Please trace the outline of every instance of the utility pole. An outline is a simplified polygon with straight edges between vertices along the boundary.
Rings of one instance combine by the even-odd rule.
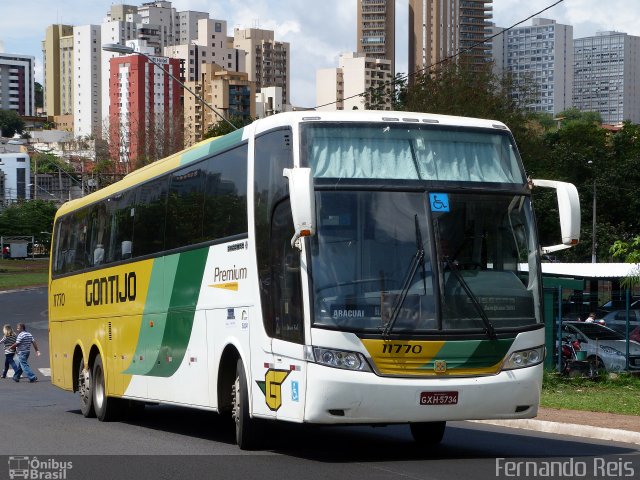
[[[596,263],[596,204],[596,182],[594,177],[593,186],[593,193],[592,216],[592,263]]]

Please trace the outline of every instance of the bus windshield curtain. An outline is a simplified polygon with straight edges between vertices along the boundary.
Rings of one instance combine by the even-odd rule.
[[[401,138],[397,136],[378,138],[357,138],[351,130],[343,134],[324,136],[315,136],[311,145],[309,162],[316,178],[414,179],[452,181],[523,183],[523,177],[509,141],[503,136],[472,133],[448,132],[437,132],[437,139],[428,139],[429,135],[412,135]],[[412,154],[416,156],[415,163]]]

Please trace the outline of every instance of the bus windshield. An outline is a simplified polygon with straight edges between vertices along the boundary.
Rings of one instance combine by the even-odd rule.
[[[526,181],[515,146],[506,131],[469,129],[436,126],[423,124],[402,125],[361,123],[327,124],[303,124],[303,153],[308,161],[315,178],[356,179],[389,179],[515,183],[522,184]]]
[[[475,331],[487,329],[487,319],[497,331],[529,326],[537,323],[539,318],[539,293],[537,289],[537,254],[532,228],[532,216],[528,196],[439,193],[435,196],[448,202],[448,212],[433,212],[429,192],[361,191],[318,191],[316,195],[318,218],[317,234],[311,238],[311,271],[315,326],[354,331],[385,331],[393,321],[393,332]],[[520,268],[521,263],[528,264],[528,268]]]
[[[302,161],[310,166],[318,186],[332,180],[351,180],[348,185],[363,184],[357,188],[340,187],[318,188],[316,192],[317,234],[311,238],[311,277],[314,309],[313,326],[354,331],[403,332],[484,331],[493,336],[496,331],[530,326],[539,322],[538,257],[529,196],[508,193],[490,194],[478,188],[476,194],[451,190],[452,182],[499,183],[521,192],[525,178],[517,152],[509,134],[500,130],[437,126],[423,124],[311,123],[302,126]],[[397,181],[389,188],[380,179],[409,181],[406,192]]]

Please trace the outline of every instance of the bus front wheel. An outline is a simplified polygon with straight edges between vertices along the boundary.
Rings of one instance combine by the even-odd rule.
[[[80,395],[81,411],[84,417],[89,418],[96,416],[93,403],[93,381],[91,369],[85,368],[84,359],[80,356],[78,367],[78,391]]]
[[[442,421],[443,422],[427,422],[411,423],[410,426],[411,434],[416,442],[422,445],[435,445],[441,442],[445,432],[446,422]]]
[[[248,386],[245,372],[242,360],[238,358],[235,379],[232,389],[232,415],[235,425],[235,432],[236,442],[239,448],[243,450],[248,450],[255,449],[259,443],[258,438],[258,433],[256,427],[256,421],[250,417],[249,408]]]
[[[101,421],[112,421],[119,417],[122,410],[122,400],[118,398],[108,397],[106,391],[105,378],[103,364],[100,355],[97,355],[94,361],[93,370],[93,405],[97,418]]]

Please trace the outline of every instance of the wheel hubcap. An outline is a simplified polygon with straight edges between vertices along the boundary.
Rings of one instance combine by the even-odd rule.
[[[95,373],[95,377],[96,383],[95,387],[96,397],[96,403],[98,408],[102,408],[103,403],[104,399],[104,389],[102,371],[98,368]]]
[[[78,388],[81,398],[84,403],[88,403],[89,399],[90,385],[90,379],[89,372],[82,366],[79,374],[78,383]]]
[[[240,380],[237,376],[232,389],[232,416],[237,426],[240,420]]]

